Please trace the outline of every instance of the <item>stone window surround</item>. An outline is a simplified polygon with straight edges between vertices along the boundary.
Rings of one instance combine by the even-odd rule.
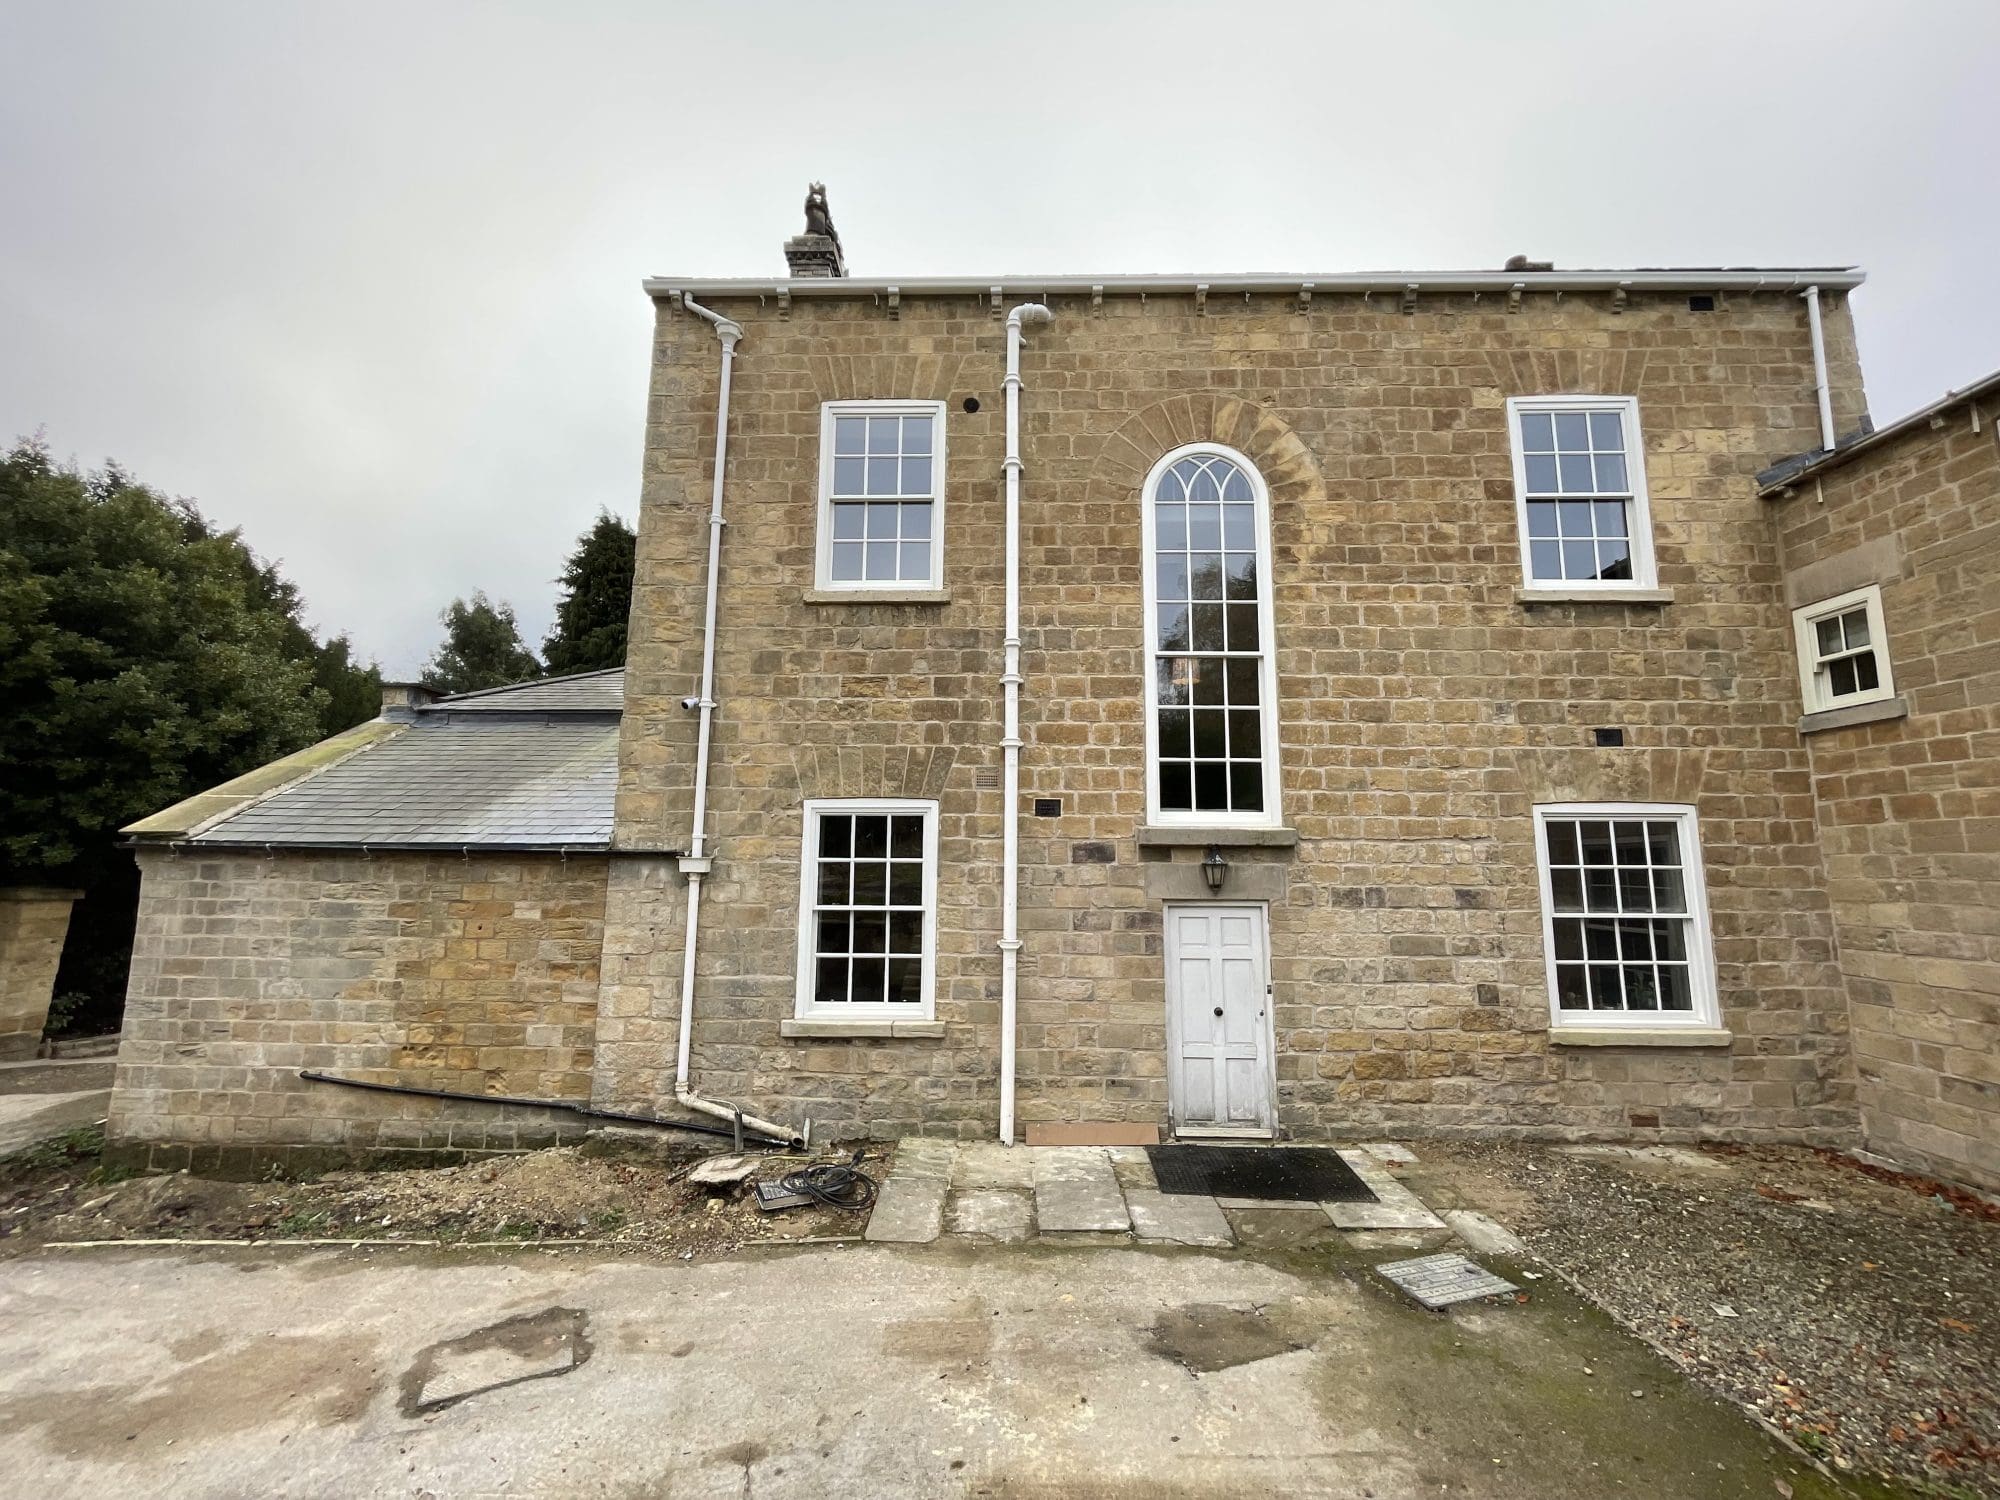
[[[879,598],[879,602],[938,603],[949,599],[944,587],[944,537],[948,466],[946,408],[940,399],[875,399],[828,401],[821,404],[820,447],[816,499],[814,587],[808,591],[808,602],[861,602]],[[929,416],[932,424],[932,466],[930,579],[926,581],[835,581],[832,577],[833,489],[836,417]]]
[[[1793,613],[1802,698],[1806,719],[1801,722],[1802,732],[1813,717],[1876,704],[1898,702],[1884,617],[1880,584],[1869,583],[1855,589],[1796,608]],[[1842,695],[1833,695],[1820,684],[1817,624],[1830,618],[1851,614],[1864,609],[1869,636],[1868,647],[1877,668],[1878,686]],[[1869,720],[1847,719],[1849,723]]]
[[[942,1034],[935,1017],[938,894],[939,803],[932,799],[886,798],[811,798],[802,803],[801,816],[797,981],[794,1016],[782,1035],[879,1035],[906,1036]],[[819,828],[821,814],[915,814],[923,817],[923,909],[921,973],[917,1005],[900,1002],[820,1004],[815,998]]]
[[[1506,399],[1507,424],[1515,493],[1522,585],[1516,596],[1523,602],[1575,602],[1602,597],[1626,603],[1668,603],[1672,596],[1658,587],[1644,443],[1636,396],[1558,394]],[[1538,580],[1533,576],[1529,541],[1527,469],[1521,422],[1524,413],[1617,410],[1623,427],[1628,485],[1627,522],[1632,578],[1611,580]]]
[[[1730,1037],[1722,1025],[1697,810],[1689,804],[1608,802],[1538,803],[1533,810],[1533,838],[1541,911],[1551,1042],[1566,1045],[1663,1045],[1720,1046]],[[1547,847],[1547,821],[1593,819],[1672,821],[1677,825],[1687,910],[1688,975],[1694,1005],[1687,1012],[1562,1010],[1558,997],[1554,907]]]

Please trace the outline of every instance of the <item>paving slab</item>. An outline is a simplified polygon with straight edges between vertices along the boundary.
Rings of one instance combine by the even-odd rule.
[[[936,1178],[948,1180],[952,1175],[954,1163],[961,1148],[956,1142],[918,1137],[909,1137],[898,1141],[890,1173],[891,1178]]]
[[[961,1144],[957,1149],[951,1173],[951,1185],[955,1191],[994,1189],[1029,1191],[1033,1186],[1031,1148],[1020,1146],[1009,1147],[993,1141]]]
[[[76,1127],[92,1125],[106,1118],[111,1094],[107,1089],[56,1094],[22,1094],[0,1098],[0,1157],[7,1156]]]
[[[882,1186],[863,1235],[869,1241],[893,1243],[929,1243],[936,1240],[942,1231],[942,1217],[947,1185],[944,1178],[897,1177],[892,1174]]]
[[[1134,1230],[1141,1242],[1168,1243],[1199,1246],[1228,1247],[1236,1243],[1228,1220],[1216,1199],[1195,1195],[1168,1195],[1153,1189],[1127,1187],[1125,1197]]]
[[[1318,1204],[1305,1203],[1273,1208],[1227,1210],[1225,1215],[1237,1243],[1246,1250],[1277,1250],[1335,1238],[1325,1213]]]
[[[1362,1149],[1342,1149],[1339,1154],[1376,1196],[1376,1203],[1325,1203],[1320,1206],[1335,1227],[1345,1230],[1420,1230],[1445,1228],[1443,1221],[1431,1212],[1411,1190],[1398,1181],[1383,1162]]]
[[[1385,1162],[1401,1164],[1409,1164],[1417,1162],[1418,1158],[1410,1148],[1399,1143],[1377,1142],[1359,1143],[1355,1149],[1361,1150]]]
[[[1158,1191],[1158,1184],[1150,1158],[1144,1148],[1130,1147],[1114,1147],[1106,1149],[1118,1183],[1129,1193],[1133,1188]]]
[[[1504,1225],[1483,1213],[1461,1209],[1442,1210],[1442,1216],[1461,1240],[1477,1254],[1519,1257],[1528,1253],[1525,1243]]]
[[[1104,1148],[1033,1148],[1035,1218],[1042,1233],[1121,1232],[1130,1229],[1130,1217],[1110,1159]]]
[[[947,1203],[946,1224],[952,1234],[987,1239],[1005,1243],[1018,1243],[1030,1239],[1034,1232],[1032,1198],[1028,1192],[999,1189],[972,1189],[953,1192]]]

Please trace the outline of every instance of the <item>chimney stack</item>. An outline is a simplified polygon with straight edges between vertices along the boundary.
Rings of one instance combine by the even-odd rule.
[[[382,705],[379,718],[399,722],[410,722],[416,718],[418,710],[436,701],[440,695],[420,682],[386,682],[382,683]]]
[[[805,203],[805,231],[787,240],[784,249],[790,274],[794,278],[840,278],[846,275],[844,257],[838,234],[832,223],[823,183],[811,183]]]

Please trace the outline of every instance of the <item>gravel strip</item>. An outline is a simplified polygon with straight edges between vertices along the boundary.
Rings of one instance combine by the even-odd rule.
[[[1710,1148],[1582,1155],[1543,1146],[1438,1143],[1425,1154],[1457,1175],[1469,1196],[1490,1201],[1535,1253],[1570,1276],[1607,1311],[1707,1384],[1757,1412],[1838,1469],[1918,1481],[1944,1496],[2000,1495],[2000,1212],[1988,1202],[1918,1179],[1873,1171],[1837,1154],[1790,1148]]]

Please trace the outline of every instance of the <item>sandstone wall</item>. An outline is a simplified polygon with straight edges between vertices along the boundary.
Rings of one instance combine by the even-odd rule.
[[[1024,356],[1024,797],[1060,797],[1062,816],[1022,824],[1021,1119],[1163,1120],[1166,1068],[1160,892],[1202,851],[1139,847],[1144,812],[1139,485],[1152,462],[1179,442],[1211,438],[1247,452],[1272,486],[1283,806],[1296,849],[1232,849],[1242,888],[1271,890],[1281,1123],[1302,1136],[1453,1131],[1845,1140],[1854,1125],[1853,1081],[1775,538],[1752,477],[1776,456],[1813,445],[1817,428],[1805,311],[1795,296],[1723,296],[1709,314],[1676,297],[1502,299],[1424,296],[1411,316],[1385,300],[1322,296],[1302,315],[1288,298],[1062,298]],[[854,1132],[989,1133],[997,1117],[1003,324],[981,301],[904,297],[898,317],[868,298],[718,303],[744,325],[731,426],[712,807],[717,872],[705,891],[694,1071],[701,1087],[764,1112]],[[1701,815],[1728,1048],[1710,1052],[1551,1046],[1529,813],[1534,800],[1600,795],[1695,802]],[[679,703],[697,684],[718,350],[705,324],[662,305],[656,337],[617,832],[629,851],[686,847],[696,720]],[[802,799],[903,794],[942,802],[938,1038],[785,1037],[793,1002]],[[1583,392],[1639,397],[1664,604],[1524,605],[1504,405],[1508,396]],[[946,603],[811,603],[819,406],[837,398],[930,398],[947,402]],[[614,893],[599,1056],[599,1098],[643,1108],[661,1100],[679,986],[681,881],[663,862]],[[1864,410],[1847,308],[1837,296],[1827,310],[1841,428]],[[1626,749],[1592,749],[1598,726],[1624,728]]]

